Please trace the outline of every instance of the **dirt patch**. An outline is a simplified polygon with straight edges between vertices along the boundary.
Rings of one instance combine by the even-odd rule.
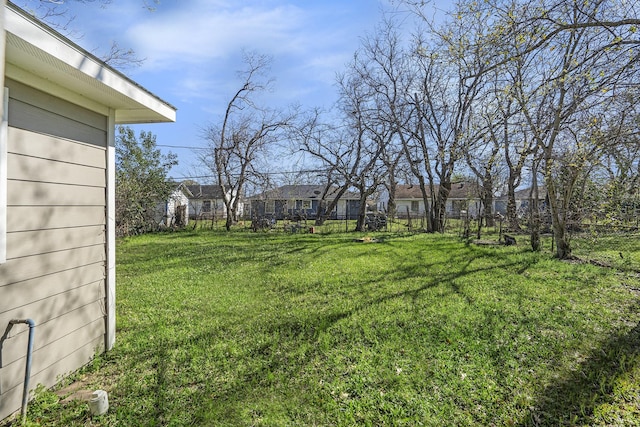
[[[497,246],[499,246],[503,244],[499,241],[489,240],[475,240],[474,239],[473,244],[478,245]]]
[[[92,394],[96,389],[92,383],[93,377],[87,376],[77,380],[70,384],[54,391],[54,392],[60,399],[60,403],[65,404],[75,400],[88,401],[92,398]]]
[[[366,243],[375,243],[379,242],[379,240],[371,237],[362,237],[364,238],[354,239],[355,242]]]

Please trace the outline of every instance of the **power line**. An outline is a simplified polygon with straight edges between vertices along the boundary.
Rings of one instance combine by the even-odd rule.
[[[259,175],[271,175],[269,176],[278,175],[304,174],[315,173],[326,173],[329,171],[322,169],[312,169],[308,170],[290,171],[268,172],[263,172]],[[201,175],[197,176],[193,176],[171,177],[168,178],[176,181],[180,180],[197,179],[217,179],[217,175]]]
[[[173,148],[184,149],[193,149],[204,150],[208,150],[211,148],[205,147],[186,146],[168,145],[160,144],[156,144],[157,147]]]

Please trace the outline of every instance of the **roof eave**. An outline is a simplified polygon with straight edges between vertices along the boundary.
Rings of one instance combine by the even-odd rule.
[[[107,108],[115,111],[115,120],[117,124],[174,122],[176,118],[176,108],[161,99],[46,25],[40,22],[13,4],[7,3],[5,10],[5,28],[7,33],[6,50],[7,76],[42,89],[57,88],[57,95],[101,113]]]

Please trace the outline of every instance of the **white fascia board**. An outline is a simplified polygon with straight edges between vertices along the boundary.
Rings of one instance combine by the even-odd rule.
[[[176,109],[172,106],[100,60],[71,41],[28,15],[15,6],[8,4],[5,8],[5,27],[7,34],[6,62],[11,70],[21,70],[22,81],[33,75],[37,83],[65,88],[76,102],[80,99],[86,99],[88,106],[93,103],[102,105],[114,110],[116,124],[163,122],[173,122],[176,118]]]
[[[1,118],[0,125],[0,264],[5,263],[7,259],[7,202],[8,176],[7,172],[8,166],[7,157],[8,159],[8,99],[9,97],[7,88],[3,88],[2,107],[0,117]]]
[[[115,204],[115,137],[114,113],[109,114],[108,138],[106,157],[107,165],[107,202],[106,211],[107,215],[106,222],[106,252],[107,258],[106,262],[105,299],[106,328],[105,335],[105,351],[111,350],[114,346],[116,338],[116,259]]]

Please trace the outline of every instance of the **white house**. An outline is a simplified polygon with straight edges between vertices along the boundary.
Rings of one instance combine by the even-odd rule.
[[[532,188],[528,187],[515,191],[514,197],[516,212],[519,217],[527,217],[529,214],[531,200],[533,196]],[[495,204],[496,208],[495,211],[506,216],[508,200],[508,195],[503,195],[496,199]],[[539,208],[544,211],[547,207],[547,192],[545,186],[538,187],[538,198]]]
[[[206,185],[194,184],[192,185],[187,185],[183,187],[185,193],[188,199],[189,207],[189,215],[191,219],[219,219],[226,218],[226,207],[224,203],[224,194],[219,185]],[[239,204],[239,209],[242,209],[242,204]]]
[[[303,217],[310,219],[315,219],[321,207],[336,197],[340,189],[334,186],[328,188],[324,185],[286,185],[255,195],[248,200],[252,216],[260,217],[265,216],[271,216],[276,219]],[[360,203],[359,195],[347,190],[340,198],[336,206],[329,215],[329,219],[357,219]]]
[[[478,186],[472,182],[457,182],[452,185],[446,204],[446,213],[448,217],[459,218],[462,212],[466,212],[472,216],[477,216],[481,210],[481,205],[479,195]],[[417,185],[398,185],[396,188],[395,198],[396,208],[396,216],[401,218],[412,217],[417,218],[424,217],[425,213],[425,205],[420,187]],[[440,188],[436,185],[435,192]],[[427,186],[427,194],[430,194],[429,189]]]
[[[38,384],[52,386],[64,375],[86,364],[96,353],[111,349],[115,340],[115,125],[175,121],[175,108],[110,67],[82,48],[13,5],[0,0],[0,77],[5,87],[0,137],[0,420],[21,408],[26,361],[30,353],[33,360],[28,378],[30,390]],[[31,325],[35,324],[31,354],[28,347]]]
[[[185,185],[181,183],[173,190],[166,201],[160,202],[156,208],[155,218],[158,224],[168,227],[179,226],[185,226],[188,224],[189,214],[189,204],[188,191]]]

